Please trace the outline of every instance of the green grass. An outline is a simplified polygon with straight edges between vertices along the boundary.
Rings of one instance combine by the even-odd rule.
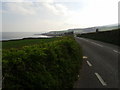
[[[3,41],[2,43],[2,47],[3,49],[16,48],[20,48],[24,46],[30,46],[35,44],[39,44],[46,43],[56,40],[60,39],[58,38],[48,38],[44,39],[27,39],[21,40],[7,41]]]
[[[79,72],[82,62],[82,50],[78,43],[76,42],[74,38],[69,36],[70,37],[63,37],[59,38],[47,39],[40,41],[41,39],[39,40],[35,40],[35,41],[31,40],[29,41],[32,45],[25,46],[28,44],[28,41],[25,40],[21,41],[11,41],[7,42],[7,46],[10,43],[14,44],[19,45],[19,48],[12,48],[17,46],[14,45],[10,47],[9,45],[9,49],[3,49],[2,58],[2,74],[4,79],[3,79],[2,83],[3,89],[14,90],[25,90],[26,88],[32,90],[39,90],[43,88],[49,88],[53,89],[54,88],[58,89],[65,88],[72,88]],[[37,45],[36,42],[36,41],[37,41]],[[24,43],[26,43],[27,41],[27,44]],[[43,43],[38,43],[41,42]]]

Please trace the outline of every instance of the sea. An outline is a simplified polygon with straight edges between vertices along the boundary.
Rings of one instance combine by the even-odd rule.
[[[40,35],[42,33],[38,32],[0,32],[0,41],[13,40],[19,39],[18,40],[20,39],[27,38],[52,38],[50,36]]]

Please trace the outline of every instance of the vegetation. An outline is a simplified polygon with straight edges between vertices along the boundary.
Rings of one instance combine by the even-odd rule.
[[[2,60],[3,70],[3,89],[12,89],[23,90],[27,88],[28,89],[34,89],[32,90],[43,88],[55,88],[59,89],[64,88],[72,88],[75,80],[77,79],[78,72],[81,66],[82,62],[82,51],[79,45],[74,39],[74,38],[69,36],[67,37],[62,37],[58,39],[55,40],[55,39],[50,42],[46,43],[41,43],[28,46],[23,46],[22,44],[20,45],[24,47],[18,48],[14,48],[4,49],[3,52]],[[15,41],[11,43],[19,42],[19,41]],[[9,42],[10,44],[11,42],[11,41]],[[20,41],[21,42],[23,42],[24,41]]]
[[[120,46],[120,39],[119,41],[120,33],[120,29],[116,29],[118,30],[105,31],[101,31],[92,33],[80,34],[76,35],[79,37],[83,37],[92,39],[101,41],[113,44]]]
[[[60,39],[58,38],[43,38],[45,39],[39,38],[41,39],[31,39],[17,40],[3,41],[2,43],[2,47],[3,49],[16,48],[20,48],[24,46],[31,46],[31,45],[45,43],[49,42]]]

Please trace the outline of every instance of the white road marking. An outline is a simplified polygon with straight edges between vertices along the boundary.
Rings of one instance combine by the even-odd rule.
[[[85,39],[84,39],[82,40],[89,41]]]
[[[103,47],[103,45],[95,43],[96,42],[90,42],[101,47]],[[88,42],[89,42],[89,40],[82,38],[78,38],[84,40]]]
[[[95,74],[103,86],[106,86],[107,85],[106,82],[105,83],[101,76],[97,73],[95,73]]]
[[[112,50],[115,52],[119,54],[120,54],[120,52],[116,50]]]
[[[96,42],[90,42],[101,47],[103,47],[103,45],[95,43]]]
[[[89,66],[91,67],[93,65],[88,61],[86,61]]]
[[[78,76],[79,78],[79,75]]]
[[[82,38],[77,37],[80,39],[87,41],[89,41],[89,40]]]
[[[87,56],[83,56],[83,59],[87,59],[88,57]]]

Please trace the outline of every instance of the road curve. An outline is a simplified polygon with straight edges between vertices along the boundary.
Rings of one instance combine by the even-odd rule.
[[[118,86],[118,57],[120,54],[120,48],[118,46],[106,43],[105,43],[98,41],[90,39],[75,37],[76,41],[82,46],[83,52],[83,64],[82,68],[80,72],[79,79],[75,82],[74,87],[75,88],[118,88],[119,84]]]

